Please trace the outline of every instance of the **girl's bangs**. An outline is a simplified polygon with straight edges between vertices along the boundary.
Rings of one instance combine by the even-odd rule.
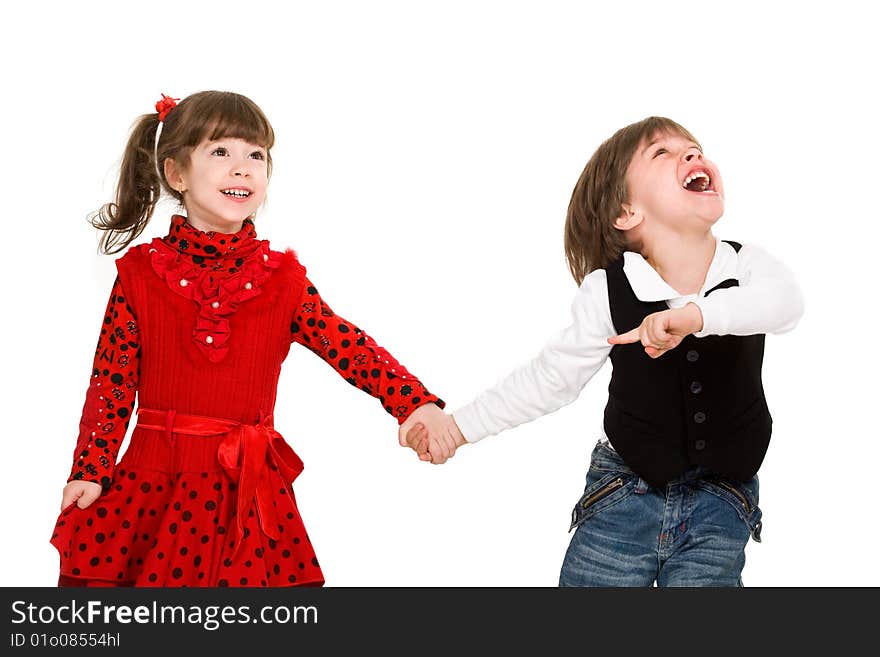
[[[240,97],[226,96],[208,114],[203,124],[205,127],[200,136],[199,141],[206,138],[213,141],[224,138],[237,138],[270,149],[274,144],[274,132],[265,115],[256,107],[252,103],[246,102]]]

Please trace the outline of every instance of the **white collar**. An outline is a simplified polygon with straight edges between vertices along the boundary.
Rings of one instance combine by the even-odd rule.
[[[627,251],[623,253],[624,261],[624,272],[634,292],[639,300],[644,302],[667,301],[693,295],[683,295],[669,285],[649,263],[637,252]],[[736,272],[737,254],[732,246],[716,237],[716,249],[705,280],[701,288],[698,296],[703,296],[705,292],[726,279],[735,278]]]

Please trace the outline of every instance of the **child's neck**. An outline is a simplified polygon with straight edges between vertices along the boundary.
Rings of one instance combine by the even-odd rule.
[[[658,235],[651,239],[649,244],[642,243],[641,254],[666,282],[682,295],[698,294],[704,283],[716,250],[716,239],[710,231],[697,235],[684,235],[680,234]]]

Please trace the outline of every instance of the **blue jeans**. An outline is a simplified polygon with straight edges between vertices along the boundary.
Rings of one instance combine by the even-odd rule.
[[[741,573],[745,563],[745,548],[750,536],[760,542],[761,512],[758,506],[758,478],[740,482],[714,476],[700,466],[690,470],[661,489],[649,485],[630,469],[613,449],[600,442],[593,451],[584,494],[574,508],[571,528],[577,528],[565,556],[560,575],[559,586],[651,586],[656,582],[658,586],[742,586]]]

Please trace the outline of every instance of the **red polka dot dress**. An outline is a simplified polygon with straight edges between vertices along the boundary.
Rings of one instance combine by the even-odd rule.
[[[292,251],[278,252],[258,238],[250,220],[235,234],[201,232],[176,215],[167,237],[131,247],[117,262],[118,272],[104,318],[84,406],[70,479],[100,483],[103,494],[85,510],[73,503],[61,512],[50,540],[60,554],[60,586],[282,586],[323,584],[324,578],[298,510],[292,485],[303,464],[274,426],[272,417],[281,365],[295,341],[317,354],[352,384],[380,400],[385,410],[402,423],[415,408],[428,402],[445,405],[362,330],[334,313],[321,297]],[[117,465],[116,457],[133,415],[138,417],[128,448]]]

